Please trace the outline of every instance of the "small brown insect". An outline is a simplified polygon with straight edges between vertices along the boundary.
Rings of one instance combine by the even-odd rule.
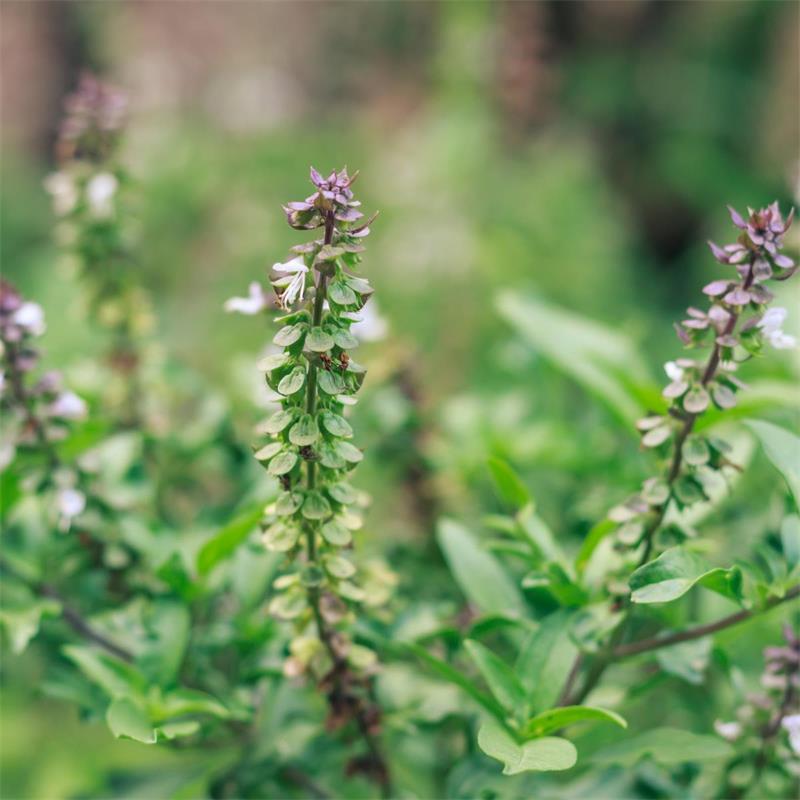
[[[299,449],[299,453],[302,458],[307,461],[311,460],[315,460],[317,456],[314,450],[311,446],[304,446]]]
[[[347,369],[349,364],[350,358],[348,354],[344,351],[339,354],[340,366],[343,371]]]
[[[320,354],[320,361],[324,370],[330,371],[332,366],[332,358],[325,353]]]

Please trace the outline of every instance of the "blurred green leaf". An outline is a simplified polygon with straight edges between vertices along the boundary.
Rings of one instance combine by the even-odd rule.
[[[522,649],[515,665],[515,672],[527,690],[530,707],[534,712],[547,708],[555,704],[572,665],[579,652],[569,634],[573,612],[566,610],[559,610],[550,614],[541,621],[537,630],[533,632]]]
[[[464,645],[470,657],[480,672],[490,689],[496,700],[507,709],[510,714],[522,717],[526,715],[527,700],[525,690],[510,667],[487,648],[475,640],[465,640]]]
[[[665,672],[680,678],[694,685],[702,685],[705,679],[705,672],[708,666],[712,648],[711,638],[704,637],[696,640],[682,643],[669,647],[661,648],[655,652],[656,659],[661,669]]]
[[[497,297],[496,306],[503,317],[519,332],[526,342],[556,367],[571,377],[604,403],[618,418],[627,423],[633,423],[642,413],[642,405],[638,398],[638,390],[649,387],[651,380],[638,351],[632,342],[617,331],[577,314],[563,310],[532,295],[520,296],[509,291],[502,291]]]
[[[503,775],[513,775],[527,771],[559,771],[571,768],[577,762],[577,752],[573,744],[566,739],[555,737],[545,737],[518,744],[502,726],[493,720],[486,720],[478,731],[478,743],[483,752],[504,764]]]
[[[61,604],[53,599],[34,600],[27,606],[0,610],[0,621],[6,631],[12,651],[16,655],[22,653],[30,642],[38,633],[42,616],[57,616],[61,610]]]
[[[572,724],[587,721],[600,721],[613,723],[623,728],[627,728],[627,722],[616,712],[596,707],[577,705],[579,706],[565,706],[548,710],[537,715],[528,721],[520,733],[525,738],[542,736]]]
[[[705,560],[685,547],[674,547],[667,550],[656,559],[640,567],[630,576],[629,583],[632,591],[631,600],[635,603],[665,603],[679,598],[696,584],[717,592],[737,602],[742,602],[742,576],[738,566],[728,569],[710,567]]]
[[[525,603],[517,587],[500,564],[490,553],[482,549],[470,533],[458,523],[449,519],[444,519],[439,522],[437,536],[441,548],[452,573],[467,598],[482,612],[488,614],[503,614],[512,612],[522,616],[525,609]]]
[[[440,677],[462,689],[479,704],[499,720],[503,720],[506,715],[504,708],[492,697],[484,692],[475,684],[456,669],[446,662],[431,655],[425,648],[413,643],[408,643],[401,646],[409,651]]]
[[[788,430],[768,422],[757,420],[749,420],[745,423],[760,441],[768,457],[775,467],[783,476],[794,498],[795,505],[800,509],[800,437]]]
[[[263,514],[264,503],[259,503],[241,513],[225,526],[200,549],[197,559],[197,568],[201,575],[208,574],[215,566],[232,555],[239,545],[243,543],[256,527]]]
[[[700,735],[688,731],[672,728],[664,727],[650,730],[604,747],[594,753],[590,759],[597,764],[617,764],[628,767],[632,766],[647,755],[662,764],[668,766],[691,762],[721,759],[730,757],[734,751],[727,742],[716,736]]]
[[[113,734],[118,738],[129,738],[147,744],[154,744],[157,739],[156,732],[145,712],[128,697],[121,696],[115,698],[109,706],[106,715],[106,721]]]
[[[64,654],[79,667],[86,677],[105,691],[109,696],[114,697],[120,695],[141,694],[145,688],[145,681],[143,676],[136,668],[117,659],[85,646],[75,645],[66,645],[63,649]]]
[[[179,602],[162,599],[158,599],[148,608],[145,622],[149,635],[146,646],[137,659],[143,671],[151,680],[163,685],[170,685],[177,676],[188,643],[191,620],[188,608]]]
[[[488,466],[499,496],[503,502],[517,510],[518,510],[534,502],[527,489],[519,477],[507,462],[499,458],[493,457],[488,460]]]
[[[781,538],[783,553],[790,572],[800,563],[800,518],[796,515],[789,515],[783,521],[781,527]]]

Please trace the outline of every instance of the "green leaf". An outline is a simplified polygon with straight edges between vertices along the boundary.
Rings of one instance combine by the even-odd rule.
[[[575,568],[579,576],[582,574],[596,549],[608,535],[615,531],[618,527],[617,523],[605,518],[592,527],[586,536],[580,548],[575,560]]]
[[[336,520],[331,520],[320,527],[320,533],[327,542],[336,546],[346,546],[352,539],[352,535],[346,527]]]
[[[704,559],[683,546],[668,549],[657,558],[637,569],[630,577],[629,584],[632,591],[631,600],[636,603],[663,603],[672,601],[682,596],[696,584],[717,592],[737,602],[742,600],[742,574],[738,567],[727,569],[710,567]]]
[[[269,474],[278,477],[291,471],[295,466],[298,457],[296,453],[288,450],[280,453],[273,458],[270,462],[267,470]]]
[[[486,682],[496,700],[512,715],[518,715],[523,719],[527,713],[527,702],[525,690],[510,667],[497,656],[477,641],[468,639],[464,643],[465,648]]]
[[[237,516],[201,547],[197,557],[197,569],[201,575],[207,574],[218,564],[232,555],[239,545],[243,543],[257,526],[263,514],[264,503],[260,503],[245,510]]]
[[[586,721],[597,721],[610,722],[623,728],[627,728],[627,722],[618,714],[612,711],[596,707],[580,706],[563,706],[545,711],[530,719],[522,729],[521,734],[524,738],[539,737],[573,724]]]
[[[492,457],[488,461],[488,467],[499,495],[503,502],[517,510],[533,503],[532,498],[524,484],[508,463],[501,459]]]
[[[205,714],[224,719],[230,718],[232,715],[228,708],[213,696],[205,692],[181,687],[168,692],[156,702],[151,704],[150,711],[157,723],[189,714]]]
[[[307,446],[316,442],[319,437],[319,431],[316,419],[310,414],[304,414],[299,419],[292,427],[289,432],[289,439],[291,443],[297,446]]]
[[[333,436],[341,438],[348,438],[352,436],[353,432],[352,428],[346,420],[341,416],[330,411],[323,411],[320,416],[320,420],[323,427]]]
[[[61,611],[61,604],[55,600],[49,599],[35,601],[23,608],[12,608],[0,610],[0,620],[6,631],[12,652],[16,655],[21,654],[26,648],[31,639],[35,637],[39,630],[41,620],[43,616],[58,616]]]
[[[128,697],[121,696],[114,699],[107,709],[106,716],[106,722],[116,738],[129,738],[147,744],[154,744],[157,739],[156,731],[146,713]]]
[[[291,423],[294,418],[294,414],[290,411],[280,410],[267,419],[263,424],[260,429],[263,433],[276,435],[281,432]]]
[[[567,610],[559,610],[550,614],[541,621],[539,626],[531,635],[521,651],[514,669],[527,691],[530,708],[535,711],[551,707],[556,703],[562,686],[578,653],[578,649],[569,635],[570,627],[575,612]]]
[[[173,683],[177,677],[189,639],[189,633],[191,621],[188,608],[181,603],[166,599],[160,599],[153,602],[148,608],[145,622],[149,636],[145,647],[137,659],[137,663],[151,680],[162,685]]]
[[[796,515],[789,515],[783,521],[781,528],[781,538],[783,553],[787,563],[790,572],[800,563],[800,518]]]
[[[769,459],[784,478],[793,496],[796,506],[800,509],[800,437],[791,431],[767,422],[759,420],[747,420],[745,423],[760,441]]]
[[[314,520],[323,519],[331,515],[332,511],[329,502],[322,495],[319,491],[308,491],[302,507],[302,514],[304,518]]]
[[[289,346],[297,342],[303,335],[307,326],[303,323],[296,323],[298,324],[284,326],[274,335],[273,342],[277,345],[283,347]]]
[[[306,369],[302,366],[297,366],[288,374],[281,379],[277,387],[277,391],[284,396],[288,396],[297,393],[303,386],[306,379]]]
[[[499,614],[510,613],[520,616],[524,613],[525,603],[519,590],[500,564],[490,553],[480,547],[472,535],[461,524],[449,519],[444,519],[439,522],[437,533],[437,539],[450,569],[463,593],[482,612],[488,614]]]
[[[342,306],[348,306],[356,303],[357,298],[352,289],[343,282],[338,280],[332,282],[328,288],[328,297],[335,303]]]
[[[445,680],[457,686],[495,717],[500,720],[505,719],[506,713],[502,706],[491,696],[484,692],[461,672],[444,661],[433,656],[421,646],[413,643],[402,644],[401,647],[408,650],[432,671]]]
[[[314,352],[326,352],[332,349],[334,345],[334,340],[332,336],[324,331],[319,327],[314,327],[308,332],[305,342],[305,347]]]
[[[694,641],[689,641],[672,646],[659,649],[654,653],[660,668],[666,673],[676,676],[694,685],[702,685],[705,679],[705,670],[707,669],[712,649],[712,643],[711,638],[701,638]]]
[[[136,668],[120,660],[86,646],[76,645],[67,645],[62,648],[64,655],[75,663],[87,678],[105,691],[108,696],[139,694],[143,692],[145,685],[144,677]]]
[[[326,370],[321,370],[318,374],[318,385],[321,390],[330,395],[334,395],[341,394],[345,389],[344,379],[339,374]]]
[[[356,348],[359,343],[358,339],[347,329],[339,328],[334,334],[334,339],[337,346],[345,350]]]
[[[358,463],[363,460],[363,452],[354,445],[349,442],[340,440],[335,443],[334,448],[335,452],[345,460],[350,463]]]
[[[545,737],[518,744],[504,728],[492,719],[481,724],[478,734],[478,743],[483,752],[504,764],[503,775],[513,775],[527,771],[559,771],[571,768],[577,762],[577,752],[573,744],[566,739],[555,737]]]
[[[650,387],[650,378],[640,354],[631,341],[616,330],[577,314],[565,311],[534,296],[521,297],[510,291],[502,291],[497,298],[496,305],[501,315],[516,329],[526,342],[558,369],[572,378],[597,397],[617,416],[631,426],[641,414],[641,404],[634,389]]]
[[[594,753],[590,759],[596,764],[617,764],[628,767],[635,765],[639,760],[647,756],[666,766],[677,765],[682,763],[722,759],[728,758],[734,753],[731,745],[717,736],[695,734],[689,731],[666,727],[650,730],[604,747]]]

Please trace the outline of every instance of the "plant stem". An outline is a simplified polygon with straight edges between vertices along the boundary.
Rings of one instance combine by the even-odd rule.
[[[338,651],[335,644],[335,633],[325,621],[320,604],[320,593],[318,587],[312,585],[308,590],[308,598],[320,639],[333,664],[330,674],[334,681],[336,693],[344,694],[350,691],[343,677],[349,669],[347,662]],[[369,708],[361,699],[357,697],[353,713],[356,724],[374,762],[383,797],[390,797],[391,789],[388,767],[377,739],[371,730]],[[321,322],[327,291],[327,275],[320,270],[318,277],[312,316],[312,327],[318,327]],[[317,401],[317,365],[312,361],[308,368],[307,383],[306,413],[313,415],[316,411]],[[316,561],[316,523],[308,522],[305,527],[307,559],[310,565]],[[326,212],[324,245],[332,245],[335,217],[333,210]],[[316,488],[316,461],[311,457],[307,462],[306,485],[310,491]]]
[[[0,569],[12,577],[28,586],[32,591],[40,596],[56,600],[61,606],[61,616],[75,632],[106,650],[110,654],[131,664],[134,660],[134,655],[128,650],[94,629],[86,619],[76,610],[65,603],[61,595],[56,588],[46,583],[28,579],[10,565],[7,561],[0,559]]]
[[[746,621],[784,603],[800,597],[800,584],[790,588],[781,598],[773,598],[765,604],[763,608],[756,610],[742,610],[714,622],[664,636],[658,636],[628,643],[615,648],[612,653],[613,661],[619,661],[643,653],[693,640],[704,637]]]

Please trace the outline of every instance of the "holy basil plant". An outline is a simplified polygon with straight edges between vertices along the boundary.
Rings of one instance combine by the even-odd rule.
[[[292,248],[292,259],[272,265],[272,284],[281,311],[273,350],[258,363],[279,408],[258,427],[264,438],[256,447],[255,457],[279,483],[281,492],[265,510],[262,522],[264,544],[269,551],[286,554],[286,567],[273,584],[276,594],[269,607],[274,616],[293,623],[295,633],[283,671],[289,676],[307,675],[327,697],[329,730],[353,726],[364,743],[365,752],[350,761],[348,774],[361,773],[375,781],[386,795],[390,790],[388,766],[380,746],[381,710],[375,698],[372,677],[377,659],[373,650],[355,641],[349,629],[360,608],[386,596],[384,591],[375,591],[375,585],[394,580],[388,570],[359,566],[350,555],[354,532],[361,527],[365,496],[349,483],[349,473],[364,458],[346,414],[363,382],[366,370],[350,354],[359,342],[351,330],[373,291],[367,279],[356,272],[373,217],[366,221],[351,188],[358,174],[350,176],[346,169],[323,176],[312,168],[309,174],[315,191],[303,201],[288,203],[284,208],[289,225],[298,231],[317,230],[322,235]],[[266,292],[255,282],[248,298],[233,298],[227,302],[228,310],[256,314],[270,305]]]
[[[599,702],[614,695],[602,692],[606,671],[635,656],[653,656],[656,668],[698,684],[711,635],[800,597],[798,518],[788,505],[778,544],[754,543],[754,559],[719,564],[707,556],[713,543],[700,537],[697,527],[727,493],[727,485],[741,476],[742,429],[720,426],[747,387],[739,376],[746,364],[769,347],[783,351],[796,343],[781,327],[787,310],[772,305],[771,283],[789,280],[798,268],[782,247],[794,213],[784,219],[776,203],[744,216],[729,210],[739,238],[722,248],[710,242],[711,252],[727,272],[702,289],[708,307],[691,307],[675,329],[687,352],[664,365],[669,382],[660,397],[644,386],[634,395],[630,391],[642,373],[641,360],[620,345],[618,335],[600,328],[581,339],[587,326],[572,325],[563,335],[575,345],[565,370],[594,392],[615,393],[609,409],[625,418],[645,397],[650,408],[637,424],[643,450],[656,454],[660,468],[634,494],[616,506],[588,532],[578,552],[570,555],[537,512],[531,494],[507,462],[493,457],[488,466],[502,504],[515,510],[514,516],[490,515],[485,521],[497,536],[485,547],[459,523],[446,519],[439,526],[439,543],[453,574],[479,617],[472,630],[504,630],[495,652],[470,637],[462,641],[464,663],[443,658],[416,642],[405,649],[436,675],[460,687],[482,710],[484,720],[476,734],[478,747],[502,763],[504,774],[570,769],[580,758],[570,732],[577,723],[607,723],[626,728],[625,719]],[[740,741],[739,756],[709,731],[690,747],[679,747],[683,733],[674,729],[637,730],[594,756],[616,764],[648,754],[664,763],[689,761],[707,751],[713,759],[731,758],[727,780],[742,780],[737,765],[749,764],[745,791],[756,791],[767,772],[788,788],[795,768],[782,769],[781,760],[798,751],[796,711],[798,693],[796,635],[787,633],[787,646],[769,650],[772,693],[758,699],[760,719],[750,740],[734,728],[724,728],[727,739]],[[764,421],[747,421],[793,493],[797,485],[796,454],[790,455],[793,434]],[[714,592],[740,608],[704,625],[668,609],[695,587]],[[558,358],[550,345],[560,339],[535,329],[537,318],[560,324],[554,312],[524,315],[524,302],[505,295],[500,308],[546,356]],[[583,351],[621,352],[620,368],[605,383],[602,363],[593,357],[579,370]],[[528,569],[518,581],[495,553],[506,554]],[[530,623],[528,597],[547,609],[546,615]]]

